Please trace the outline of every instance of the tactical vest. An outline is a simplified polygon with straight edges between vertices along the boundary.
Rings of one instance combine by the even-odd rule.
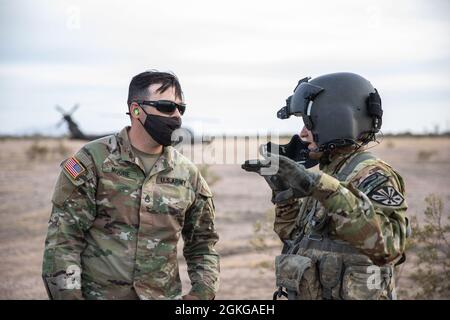
[[[357,299],[395,299],[393,271],[393,266],[389,264],[380,267],[373,264],[369,257],[365,255],[349,244],[343,241],[330,239],[328,229],[329,216],[324,212],[321,217],[317,215],[317,207],[318,201],[312,198],[306,198],[300,210],[309,209],[306,215],[302,214],[299,218],[307,220],[308,230],[303,230],[292,240],[285,243],[282,254],[276,257],[275,263],[276,269],[276,282],[279,289],[273,295],[274,300],[282,296],[292,300],[342,299],[346,300]],[[360,152],[351,161],[333,176],[340,181],[345,181],[357,166],[364,161],[375,158],[370,152]]]

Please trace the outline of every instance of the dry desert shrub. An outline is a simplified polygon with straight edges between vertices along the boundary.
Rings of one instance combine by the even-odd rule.
[[[431,158],[432,157],[438,153],[438,151],[436,150],[419,150],[417,154],[417,160],[420,162],[429,161]]]
[[[273,230],[274,221],[275,215],[274,208],[269,208],[271,209],[267,210],[263,217],[255,222],[253,226],[253,233],[251,238],[250,243],[253,249],[260,252],[274,246],[274,244],[279,244],[280,242],[276,234]]]
[[[386,147],[389,149],[393,149],[395,147],[395,143],[391,140],[387,140],[386,143]]]
[[[58,156],[66,157],[69,155],[70,151],[70,150],[66,145],[63,140],[58,140],[58,145],[51,150]]]
[[[444,213],[444,206],[442,198],[434,194],[431,194],[424,199],[427,205],[424,214],[425,217],[423,222],[419,223],[417,217],[412,217],[411,221],[412,233],[407,243],[407,251],[416,254],[414,264],[414,269],[406,276],[413,284],[413,289],[409,292],[405,289],[398,291],[402,298],[411,299],[450,299],[450,226],[450,216]]]
[[[28,159],[32,160],[45,158],[48,154],[49,153],[49,149],[47,146],[40,143],[39,140],[34,140],[32,144],[30,146],[26,151],[26,156],[27,154]]]
[[[70,150],[65,144],[63,140],[58,140],[57,144],[53,146],[49,146],[49,144],[44,141],[38,140],[40,139],[35,139],[30,146],[26,149],[25,153],[28,159],[33,160],[40,160],[52,158],[58,158],[65,157],[69,154]]]

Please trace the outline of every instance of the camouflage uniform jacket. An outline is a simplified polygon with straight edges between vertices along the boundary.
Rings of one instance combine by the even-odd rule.
[[[379,159],[369,159],[359,163],[343,182],[336,178],[345,167],[357,153],[351,156],[338,155],[332,158],[330,164],[320,167],[323,173],[312,196],[301,199],[292,199],[277,205],[274,229],[284,243],[305,238],[312,239],[321,222],[325,222],[321,232],[325,229],[328,238],[339,243],[346,244],[355,249],[358,254],[344,256],[344,264],[373,265],[381,266],[390,265],[400,260],[404,251],[408,224],[405,214],[407,207],[404,197],[404,184],[401,176],[386,163]],[[318,250],[308,250],[302,249],[296,254],[301,254],[311,257],[315,260],[320,260],[325,253]],[[372,295],[361,294],[362,298],[368,298]]]
[[[142,164],[133,154],[128,136],[128,128],[124,128],[120,133],[102,138],[87,144],[71,158],[62,163],[62,171],[59,176],[52,199],[53,206],[48,228],[43,264],[43,278],[51,299],[175,299],[181,297],[181,287],[177,259],[177,244],[181,234],[184,241],[183,255],[186,259],[192,286],[190,293],[202,299],[212,299],[218,289],[219,258],[214,248],[218,238],[214,225],[214,206],[210,189],[198,170],[191,162],[172,147],[166,147],[149,174],[145,176]]]

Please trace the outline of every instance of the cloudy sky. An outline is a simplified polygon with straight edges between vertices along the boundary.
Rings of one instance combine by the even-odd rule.
[[[300,78],[341,71],[356,72],[369,79],[382,95],[385,118],[383,124],[383,132],[415,132],[434,131],[437,125],[441,131],[450,129],[450,16],[450,1],[272,1],[86,1],[0,0],[0,133],[14,134],[38,132],[53,133],[64,132],[64,128],[54,128],[60,117],[53,107],[57,103],[68,109],[75,103],[82,104],[75,116],[82,129],[90,133],[115,131],[129,122],[125,115],[128,84],[132,76],[146,69],[170,70],[178,75],[184,90],[188,109],[183,122],[198,132],[240,134],[272,132],[293,133],[300,128],[300,118],[279,121],[275,115]]]

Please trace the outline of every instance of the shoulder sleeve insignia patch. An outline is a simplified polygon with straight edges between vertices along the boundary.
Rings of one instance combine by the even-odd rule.
[[[395,189],[391,186],[382,186],[375,189],[368,194],[368,197],[372,200],[383,205],[388,206],[397,206],[401,205],[404,201],[404,199],[402,195]]]
[[[75,179],[81,175],[84,171],[85,173],[85,169],[83,166],[75,157],[71,157],[65,162],[64,166],[64,170],[74,179]]]
[[[375,189],[379,186],[383,184],[390,179],[387,177],[379,172],[375,172],[375,173],[371,175],[366,178],[358,185],[358,189],[362,192],[366,194]]]

